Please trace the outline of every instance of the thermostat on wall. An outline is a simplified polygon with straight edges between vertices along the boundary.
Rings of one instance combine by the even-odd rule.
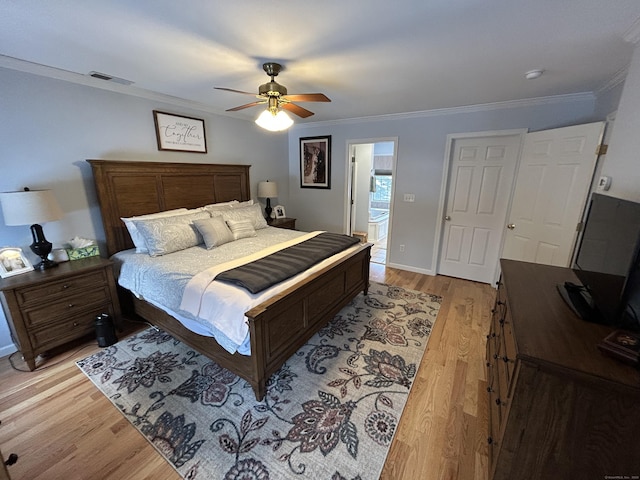
[[[601,176],[600,178],[597,186],[598,190],[609,190],[611,183],[611,177],[609,176]]]

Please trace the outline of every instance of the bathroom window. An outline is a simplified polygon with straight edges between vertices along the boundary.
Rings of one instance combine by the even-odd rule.
[[[372,194],[372,207],[375,203],[375,208],[383,208],[388,209],[390,208],[392,184],[392,175],[374,175],[375,183],[375,190]]]

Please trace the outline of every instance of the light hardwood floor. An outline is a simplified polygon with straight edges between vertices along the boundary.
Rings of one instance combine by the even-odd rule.
[[[370,280],[441,295],[443,302],[381,477],[385,480],[485,480],[487,476],[487,434],[488,410],[484,364],[485,341],[496,291],[491,286],[447,277],[422,275],[372,264]],[[13,452],[19,455],[19,461],[8,469],[12,480],[89,479],[137,480],[142,479],[172,480],[181,478],[76,367],[74,361],[99,350],[94,340],[81,347],[51,357],[37,371],[28,373],[12,370],[7,357],[0,359],[0,448],[6,457]],[[17,359],[17,366],[24,368],[24,364]]]

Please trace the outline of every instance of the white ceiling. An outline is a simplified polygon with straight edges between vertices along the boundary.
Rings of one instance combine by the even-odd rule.
[[[617,0],[305,0],[0,0],[0,65],[98,86],[105,82],[85,77],[92,70],[136,82],[131,87],[116,87],[139,95],[174,96],[176,102],[216,113],[252,101],[252,97],[212,89],[217,86],[253,92],[268,79],[261,66],[264,61],[278,61],[286,67],[277,80],[288,87],[289,93],[325,93],[333,103],[301,103],[317,114],[298,123],[410,112],[568,94],[602,91],[623,78],[640,32],[640,0]],[[545,74],[537,80],[525,80],[525,71],[544,68]],[[261,112],[258,107],[231,114],[243,118],[254,118]]]

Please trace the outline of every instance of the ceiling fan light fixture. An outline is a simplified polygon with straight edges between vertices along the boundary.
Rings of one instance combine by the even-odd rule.
[[[262,128],[273,132],[282,131],[287,129],[292,126],[294,122],[288,114],[284,110],[279,110],[276,112],[272,112],[271,109],[265,109],[255,121],[256,124]]]

